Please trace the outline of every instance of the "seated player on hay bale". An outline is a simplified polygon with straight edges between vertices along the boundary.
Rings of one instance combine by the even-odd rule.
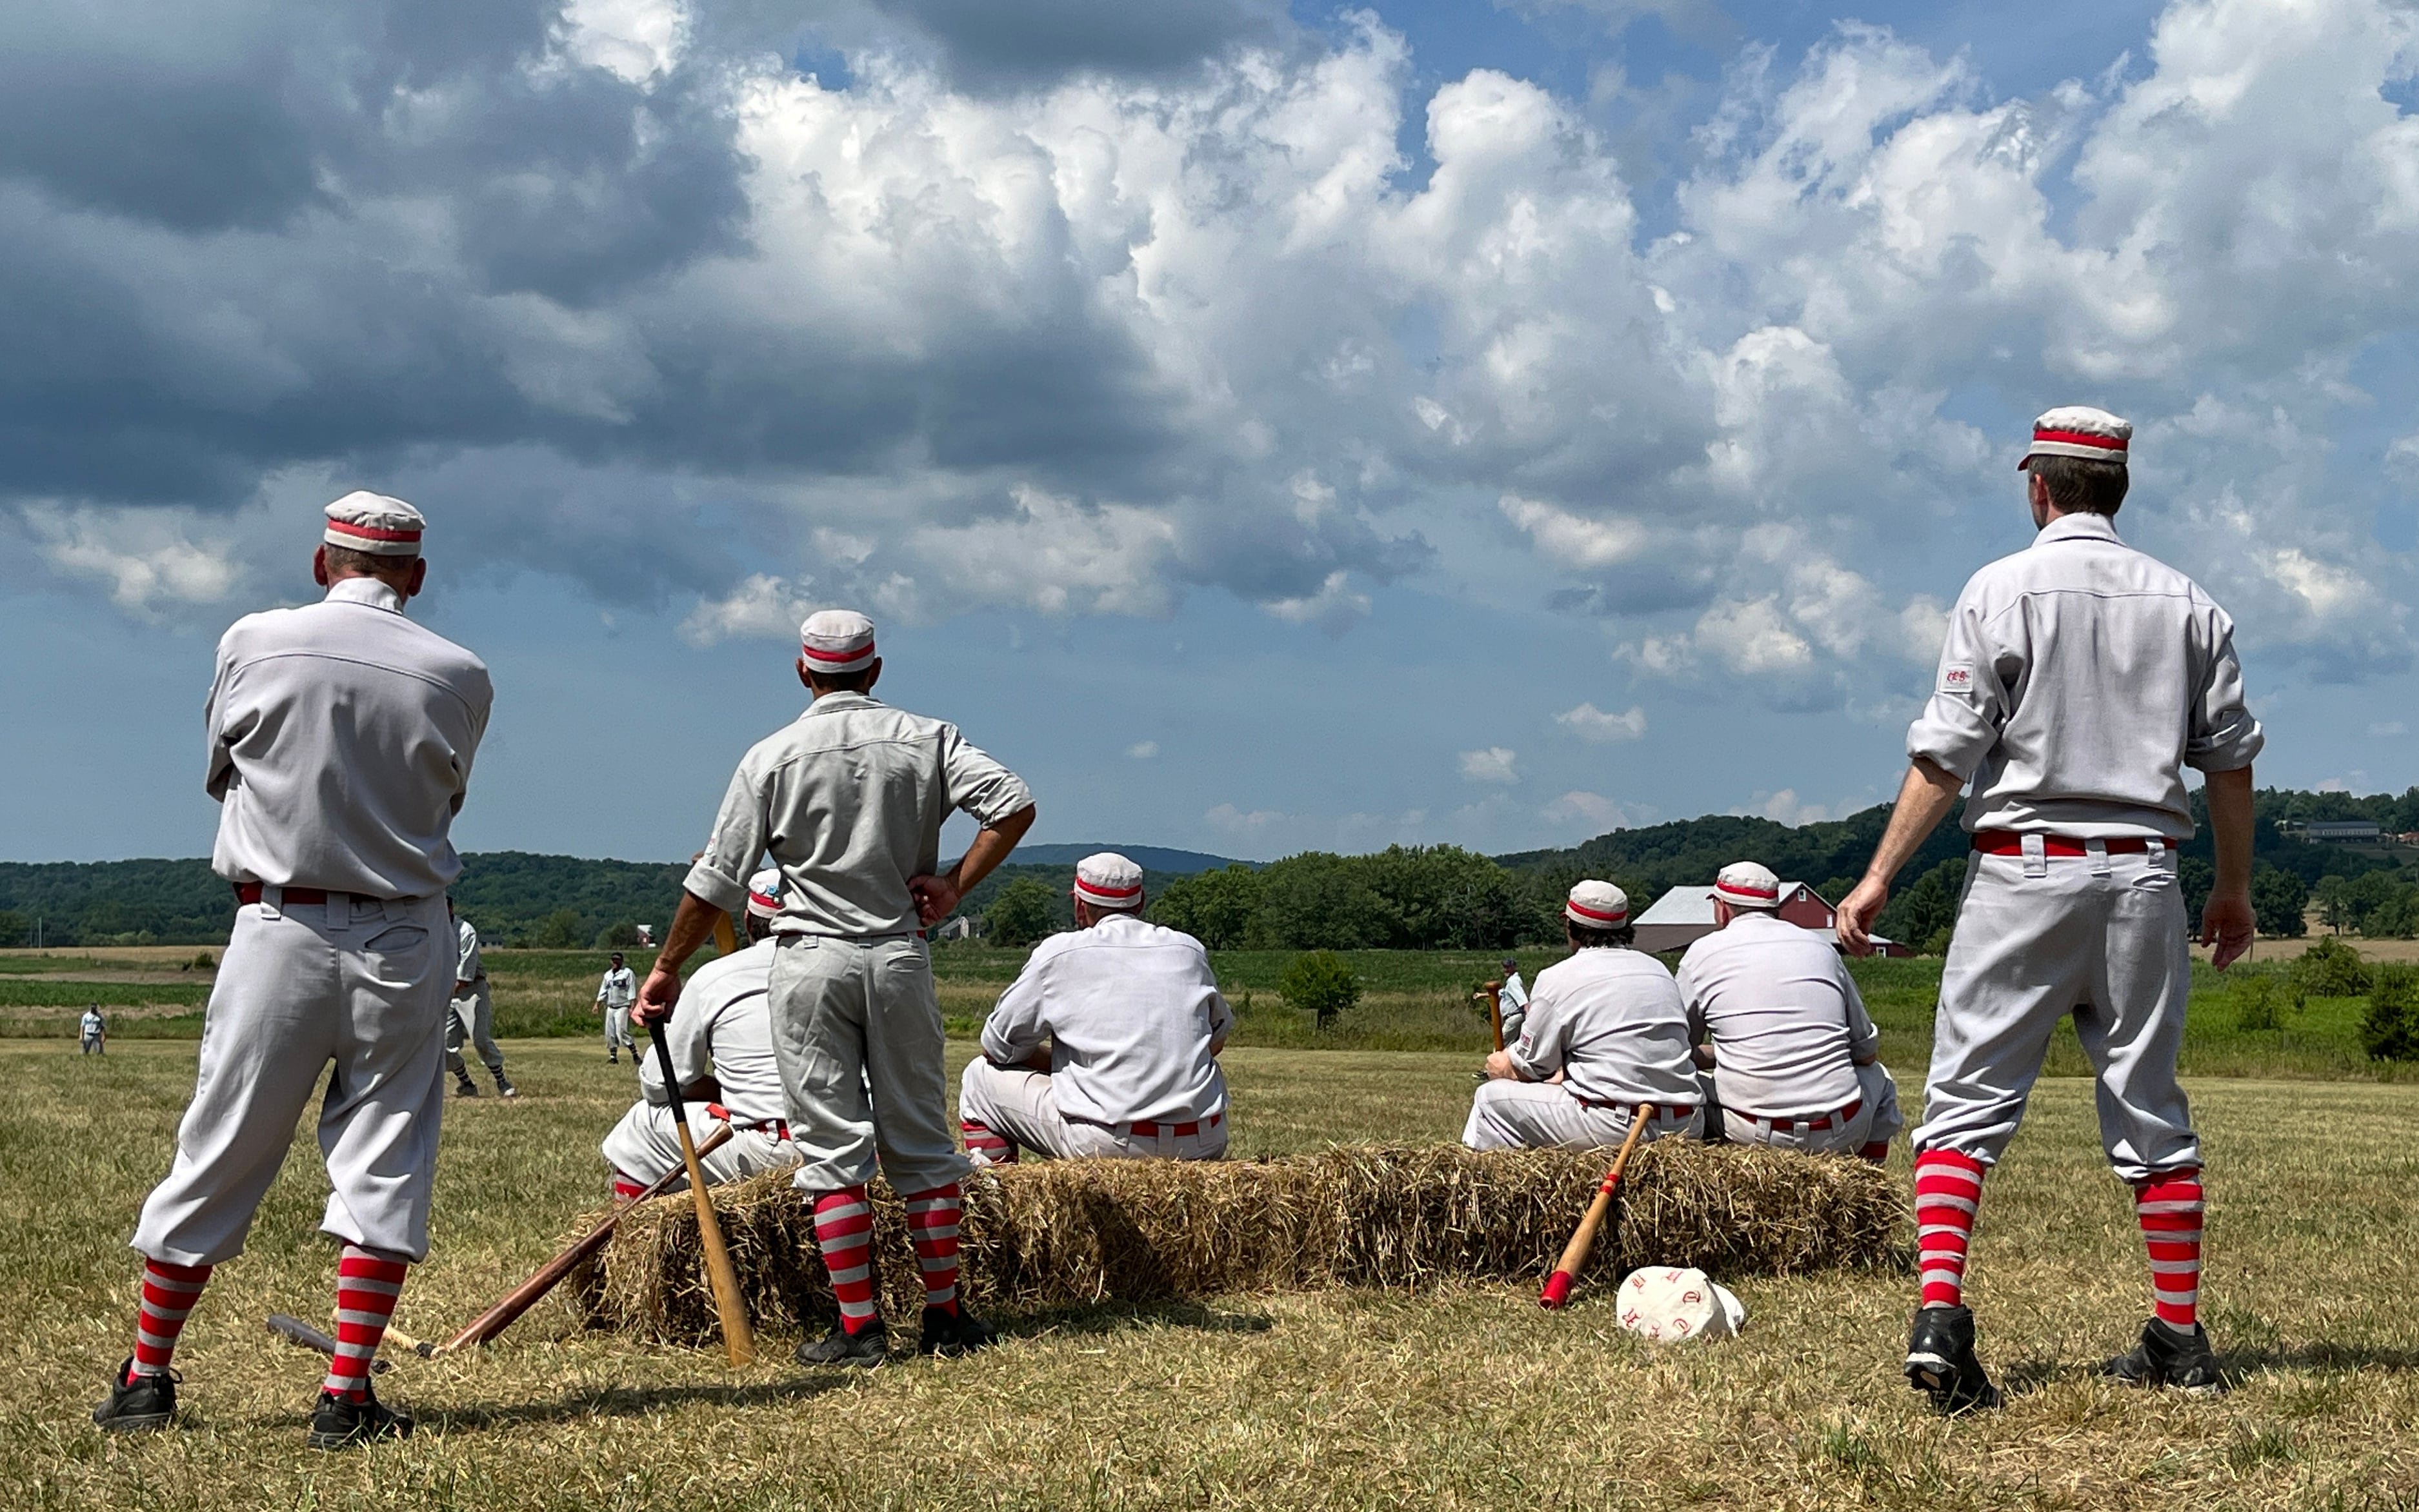
[[[984,1057],[969,1063],[961,1078],[961,1126],[971,1159],[979,1167],[1014,1163],[1022,1147],[1058,1158],[1091,1156],[1216,1160],[1228,1143],[1226,1088],[1217,1058],[1235,1022],[1197,939],[1140,918],[1146,900],[1140,866],[1122,855],[1104,851],[1079,862],[1072,892],[1077,930],[1043,939],[991,1015],[982,1035]]]
[[[1717,930],[1689,946],[1675,975],[1700,1063],[1712,1071],[1724,1132],[1732,1142],[1836,1153],[1855,1153],[1877,1163],[1886,1158],[1891,1138],[1903,1128],[1893,1079],[1877,1059],[1878,1035],[1835,943],[1779,918],[1780,884],[1775,873],[1755,862],[1738,862],[1720,871],[1713,893]]]
[[[720,1108],[729,1115],[733,1137],[701,1160],[708,1182],[717,1184],[797,1164],[800,1157],[788,1133],[784,1090],[773,1046],[768,995],[775,951],[770,924],[779,911],[780,872],[767,867],[749,878],[745,914],[748,947],[700,969],[683,990],[683,1010],[667,1024],[666,1036],[696,1139],[701,1147]],[[613,1196],[624,1201],[685,1163],[656,1057],[639,1056],[641,1096],[608,1135],[600,1149],[612,1169]],[[684,1177],[670,1191],[686,1190]]]
[[[1584,879],[1571,889],[1564,914],[1571,957],[1537,974],[1520,1040],[1489,1057],[1462,1139],[1476,1150],[1555,1147],[1583,1149],[1621,1145],[1639,1104],[1653,1105],[1653,1119],[1643,1138],[1700,1136],[1703,1113],[1686,1011],[1672,976],[1656,958],[1628,948],[1634,939],[1626,894],[1609,882]]]

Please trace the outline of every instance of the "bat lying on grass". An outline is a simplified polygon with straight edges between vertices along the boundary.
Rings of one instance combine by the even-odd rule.
[[[311,1349],[322,1354],[332,1356],[338,1348],[337,1340],[329,1334],[292,1315],[274,1313],[266,1320],[269,1330],[295,1344]],[[390,1326],[383,1341],[408,1350],[423,1358],[430,1358],[439,1352],[439,1347],[427,1341],[421,1340]],[[382,1357],[373,1361],[373,1373],[382,1373],[391,1368],[391,1362]]]

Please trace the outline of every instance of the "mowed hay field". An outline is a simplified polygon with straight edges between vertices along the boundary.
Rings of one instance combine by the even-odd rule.
[[[788,1336],[767,1334],[763,1364],[733,1373],[718,1355],[575,1332],[565,1312],[545,1306],[482,1353],[396,1366],[380,1389],[422,1417],[410,1443],[332,1458],[301,1447],[316,1358],[267,1336],[270,1310],[325,1317],[333,1256],[315,1231],[324,1187],[307,1126],[242,1259],[223,1268],[185,1336],[187,1427],[148,1440],[103,1440],[85,1416],[129,1342],[136,1268],[122,1244],[192,1087],[193,1044],[130,1040],[89,1061],[59,1040],[0,1043],[0,1164],[8,1201],[0,1247],[15,1323],[0,1336],[0,1505],[42,1507],[853,1507],[1180,1506],[2419,1506],[2419,1229],[2410,1135],[2419,1096],[2409,1085],[2205,1079],[2194,1084],[2212,1158],[2209,1321],[2242,1382],[2218,1402],[2121,1391],[2093,1378],[2091,1363],[2128,1343],[2146,1306],[2143,1265],[2123,1192],[2101,1168],[2087,1082],[2044,1081],[2029,1126],[1987,1192],[1974,1286],[1988,1358],[2016,1390],[2006,1413],[1952,1424],[1930,1416],[1896,1373],[1913,1280],[1891,1273],[1734,1279],[1751,1315],[1746,1337],[1718,1346],[1651,1348],[1618,1331],[1601,1291],[1549,1316],[1520,1288],[1229,1296],[1007,1319],[1004,1346],[980,1357],[844,1375],[790,1366]],[[601,1199],[596,1138],[631,1095],[631,1077],[581,1039],[508,1043],[524,1100],[452,1105],[437,1196],[436,1253],[405,1291],[401,1326],[440,1336],[547,1257],[572,1216]],[[1467,1054],[1230,1049],[1241,1156],[1355,1140],[1449,1140],[1468,1102]]]

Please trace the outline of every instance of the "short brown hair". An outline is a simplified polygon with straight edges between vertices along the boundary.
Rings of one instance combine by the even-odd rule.
[[[2087,512],[2113,516],[2122,504],[2129,487],[2129,469],[2123,463],[2045,453],[2028,458],[2026,468],[2044,482],[2052,505],[2064,513]]]
[[[845,673],[830,673],[809,669],[809,675],[814,687],[820,691],[837,691],[862,694],[872,678],[873,666],[870,664],[866,666]]]
[[[1574,947],[1579,949],[1618,947],[1626,948],[1633,944],[1635,937],[1635,924],[1626,923],[1614,928],[1584,927],[1564,917],[1567,939]]]

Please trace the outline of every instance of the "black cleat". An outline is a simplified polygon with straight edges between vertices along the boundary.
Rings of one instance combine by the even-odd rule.
[[[917,1346],[918,1355],[960,1356],[989,1347],[996,1341],[994,1330],[960,1306],[955,1312],[944,1307],[927,1306],[922,1311]]]
[[[852,1335],[842,1326],[837,1326],[820,1340],[801,1341],[793,1354],[797,1364],[809,1367],[840,1366],[867,1368],[880,1366],[886,1360],[888,1350],[886,1328],[878,1317]]]
[[[519,1096],[516,1087],[500,1073],[495,1078],[498,1095],[502,1098],[513,1099]]]
[[[476,1085],[466,1077],[458,1079],[455,1088],[455,1095],[458,1098],[475,1098],[480,1095]]]
[[[364,1380],[361,1399],[322,1388],[314,1412],[308,1436],[309,1447],[321,1450],[337,1450],[378,1441],[409,1437],[414,1428],[414,1420],[379,1403]]]
[[[92,1412],[94,1425],[109,1432],[139,1432],[155,1430],[171,1426],[176,1413],[176,1385],[181,1378],[175,1372],[134,1374],[131,1355],[115,1375],[109,1397]]]
[[[2129,1384],[2149,1387],[2170,1385],[2195,1396],[2218,1396],[2227,1389],[2205,1332],[2197,1323],[2188,1333],[2155,1318],[2146,1323],[2135,1350],[2104,1363],[2102,1373]]]
[[[2001,1407],[2001,1397],[1974,1353],[1974,1318],[1969,1308],[1962,1306],[1920,1308],[1916,1312],[1903,1372],[1914,1388],[1926,1392],[1934,1408],[1950,1415]]]

